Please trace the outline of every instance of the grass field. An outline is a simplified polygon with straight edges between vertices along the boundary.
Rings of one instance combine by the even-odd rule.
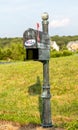
[[[35,61],[28,61],[24,62],[16,62],[8,64],[0,64],[0,120],[8,120],[16,122],[18,122],[21,124],[27,124],[31,123],[34,124],[41,124],[40,114],[41,112],[41,98],[43,79],[43,67],[42,63]],[[52,121],[55,126],[65,128],[69,130],[74,130],[78,129],[78,56],[74,54],[74,56],[55,58],[51,58],[50,61],[49,73],[50,75],[50,85],[52,98],[51,99],[52,117]]]

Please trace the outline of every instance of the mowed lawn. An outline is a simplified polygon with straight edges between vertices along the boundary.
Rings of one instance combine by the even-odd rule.
[[[41,124],[41,105],[42,105],[41,101],[41,97],[43,81],[43,65],[41,62],[33,61],[26,61],[24,62],[15,62],[7,64],[0,64],[0,120],[8,120],[16,122],[18,122],[21,124],[30,124],[28,123],[37,124]],[[51,95],[52,95],[51,100],[52,120],[53,124],[56,126],[71,128],[78,128],[78,55],[74,55],[74,56],[55,58],[51,58],[50,61],[49,68]]]

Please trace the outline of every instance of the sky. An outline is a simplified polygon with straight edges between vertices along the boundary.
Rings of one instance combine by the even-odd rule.
[[[39,23],[40,27],[39,29],[42,31],[42,19],[41,17],[44,12],[47,12],[49,16],[49,20],[48,18],[49,24],[49,32],[50,36],[58,35],[60,36],[77,35],[78,35],[78,0],[0,0],[0,37],[22,37],[25,30],[26,30],[29,28],[37,29],[37,23]]]

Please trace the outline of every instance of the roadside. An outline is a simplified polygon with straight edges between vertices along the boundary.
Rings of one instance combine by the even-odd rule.
[[[43,128],[40,126],[32,124],[26,125],[21,126],[20,124],[7,121],[0,121],[0,130],[66,130],[62,128],[53,128],[55,127],[47,128]]]

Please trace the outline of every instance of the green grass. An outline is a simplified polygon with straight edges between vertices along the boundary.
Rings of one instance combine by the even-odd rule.
[[[41,108],[41,99],[40,99],[42,91],[43,77],[43,67],[42,63],[35,61],[27,61],[25,62],[17,62],[9,64],[1,64],[0,67],[0,120],[9,120],[23,124],[27,124],[32,123],[40,124],[41,122],[40,116]],[[52,97],[51,100],[52,116],[53,124],[58,127],[59,126],[65,128],[69,130],[74,130],[78,129],[78,56],[68,56],[70,57],[51,58],[50,61],[49,74],[50,72],[50,81],[51,93]]]

